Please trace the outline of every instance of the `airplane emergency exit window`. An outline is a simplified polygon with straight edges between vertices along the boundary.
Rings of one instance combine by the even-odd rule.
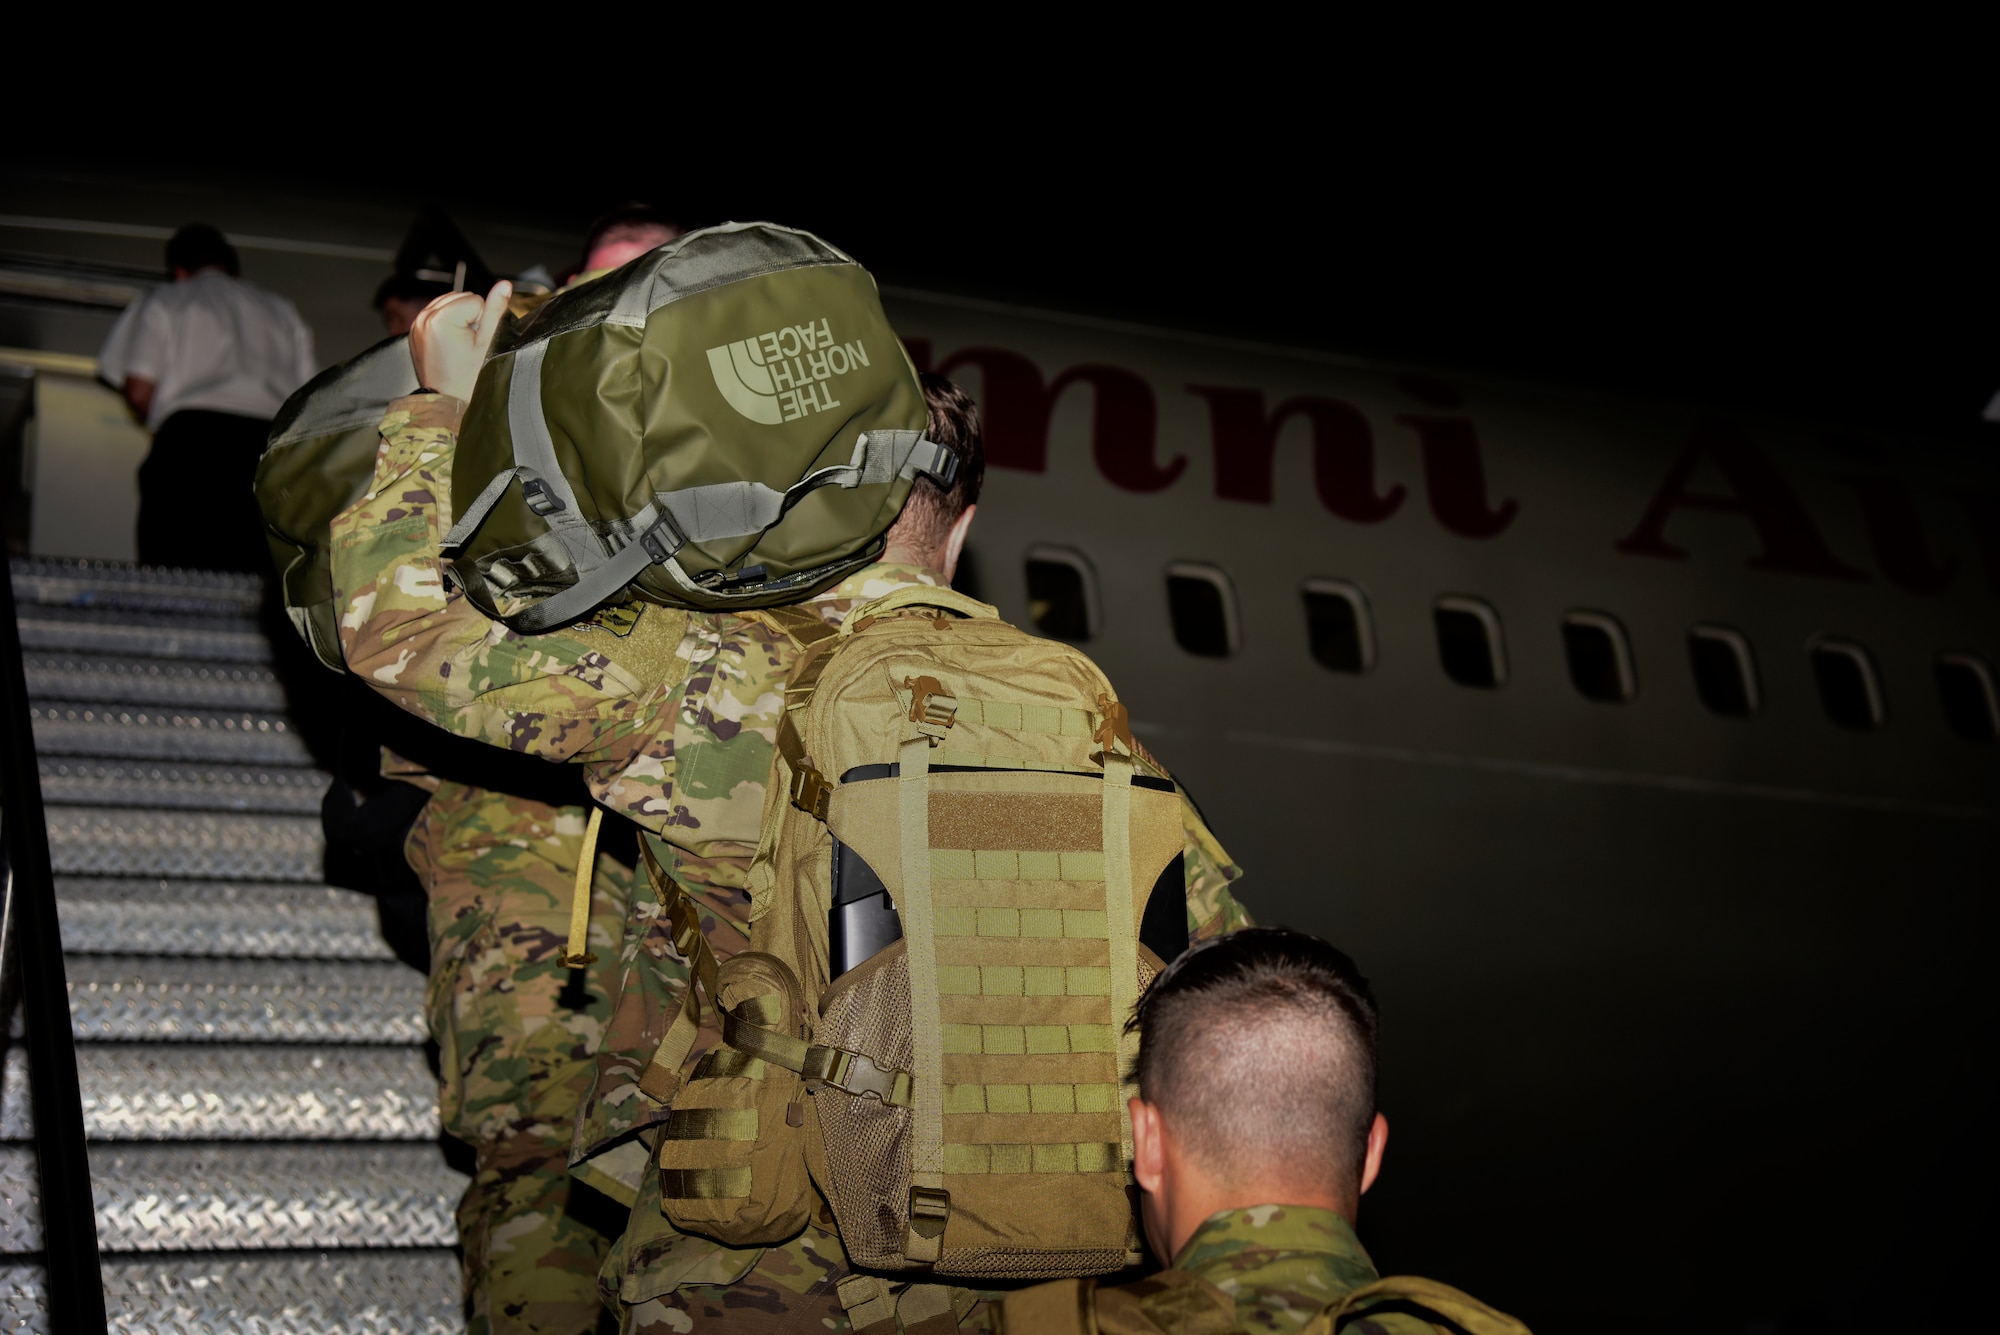
[[[1218,658],[1232,656],[1240,648],[1241,634],[1233,586],[1226,573],[1216,567],[1190,563],[1174,563],[1167,568],[1167,587],[1170,618],[1175,639],[1182,649],[1193,655]]]
[[[1034,546],[1026,553],[1026,578],[1030,618],[1043,635],[1075,643],[1091,640],[1100,632],[1102,625],[1093,566],[1083,554],[1068,548]]]
[[[1629,640],[1623,625],[1606,613],[1581,611],[1567,614],[1563,619],[1562,632],[1568,668],[1574,686],[1587,700],[1620,704],[1632,700],[1636,694],[1636,674]]]
[[[1880,728],[1886,717],[1885,702],[1872,659],[1866,650],[1856,643],[1835,639],[1820,639],[1810,645],[1809,653],[1824,712],[1836,725],[1855,730],[1866,731]]]
[[[1939,656],[1935,668],[1937,685],[1947,725],[1959,738],[1976,743],[1993,743],[2000,734],[2000,705],[1991,671],[1985,660],[1975,655],[1948,653]]]
[[[1434,615],[1441,664],[1447,676],[1456,683],[1475,688],[1494,688],[1505,684],[1507,673],[1502,626],[1492,607],[1481,599],[1459,596],[1447,596],[1436,600]]]
[[[1375,648],[1371,614],[1365,593],[1357,586],[1347,581],[1309,579],[1302,588],[1311,654],[1318,663],[1334,671],[1357,673],[1368,671],[1374,664]]]
[[[1747,638],[1732,628],[1716,625],[1696,625],[1689,631],[1689,648],[1697,695],[1711,712],[1724,717],[1743,717],[1756,713],[1762,706],[1754,653]]]

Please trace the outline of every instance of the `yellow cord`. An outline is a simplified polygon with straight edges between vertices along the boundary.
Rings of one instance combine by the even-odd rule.
[[[568,943],[564,963],[569,968],[583,967],[596,962],[597,956],[586,949],[591,901],[591,887],[595,861],[595,852],[603,816],[602,807],[593,806],[586,826],[578,863],[572,901]]]

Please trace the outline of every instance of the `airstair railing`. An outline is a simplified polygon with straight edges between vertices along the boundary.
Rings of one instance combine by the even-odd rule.
[[[0,996],[18,995],[23,1010],[40,1189],[47,1302],[51,1330],[91,1335],[107,1331],[107,1318],[77,1064],[69,1007],[51,858],[35,748],[10,561],[0,579],[0,853],[4,853],[4,905],[0,905],[9,950],[0,950]]]

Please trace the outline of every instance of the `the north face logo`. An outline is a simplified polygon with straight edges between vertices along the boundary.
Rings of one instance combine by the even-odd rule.
[[[749,420],[773,425],[840,406],[832,381],[856,368],[871,364],[862,339],[839,344],[834,338],[826,318],[709,348],[707,354],[717,387],[729,404]]]

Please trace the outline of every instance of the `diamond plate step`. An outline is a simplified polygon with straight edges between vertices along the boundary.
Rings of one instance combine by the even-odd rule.
[[[273,670],[251,664],[102,656],[76,653],[41,653],[23,655],[30,698],[88,702],[110,701],[137,704],[275,712],[284,710],[287,701]]]
[[[427,1035],[422,1009],[425,979],[401,963],[223,959],[82,955],[66,958],[73,1031],[80,1042],[131,1040],[302,1043],[419,1044]]]
[[[104,703],[44,701],[30,707],[38,754],[307,766],[313,758],[283,715],[242,712],[217,712]]]
[[[296,1140],[339,1141],[435,1141],[440,1131],[436,1082],[419,1050],[411,1048],[188,1046],[86,1044],[77,1053],[87,1137],[94,1141]],[[0,1078],[0,1139],[22,1141],[33,1138],[25,1050],[10,1048]]]
[[[154,624],[113,623],[65,614],[69,609],[37,609],[18,618],[24,651],[64,651],[126,657],[148,657],[250,664],[270,663],[274,652],[266,638],[249,623],[152,617]]]
[[[107,1252],[138,1252],[368,1247],[450,1247],[456,1240],[454,1210],[468,1179],[447,1166],[436,1144],[359,1145],[355,1144],[270,1145],[251,1142],[192,1145],[97,1144],[89,1150],[100,1246]],[[32,1150],[26,1147],[0,1146],[0,1197],[11,1206],[0,1224],[0,1248],[15,1256],[39,1247],[41,1224]]]
[[[33,1149],[26,1147],[0,1146],[0,1255],[19,1255],[40,1251],[42,1232],[37,1165]]]
[[[318,881],[325,860],[323,835],[317,817],[176,812],[116,807],[49,806],[46,812],[55,872],[61,874],[148,876],[258,880]]]
[[[181,1256],[104,1258],[104,1277],[110,1332],[122,1335],[457,1335],[466,1328],[460,1307],[460,1267],[454,1254],[442,1248],[297,1254],[251,1255],[228,1253]],[[40,1266],[0,1265],[0,1330],[49,1335]]]
[[[366,894],[327,886],[122,878],[60,878],[56,886],[65,954],[129,954],[141,948],[151,955],[390,960],[394,954],[381,937],[375,901]]]
[[[39,764],[44,801],[57,804],[123,806],[308,815],[317,812],[331,778],[324,771],[284,767],[255,767],[179,762],[126,761],[83,757],[43,757]]]
[[[88,607],[109,610],[125,598],[146,606],[159,605],[212,615],[255,616],[263,600],[264,582],[258,575],[63,558],[29,557],[10,559],[17,603]]]

